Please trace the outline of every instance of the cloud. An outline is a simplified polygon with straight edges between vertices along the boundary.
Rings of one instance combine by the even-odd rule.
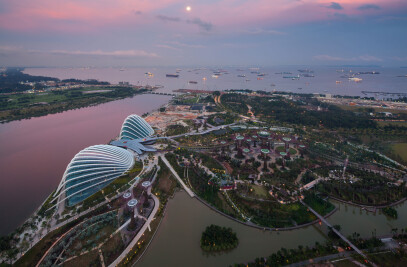
[[[342,10],[343,8],[339,3],[335,2],[330,2],[332,3],[328,6],[325,6],[328,8],[338,10]]]
[[[242,33],[254,35],[285,35],[286,33],[275,30],[270,30],[258,28],[258,29],[242,31]]]
[[[314,56],[315,59],[325,61],[357,61],[376,62],[380,62],[383,60],[379,58],[374,56],[367,55],[363,55],[355,57],[349,58],[340,57],[323,54],[324,55],[320,55]]]
[[[163,44],[156,44],[158,45],[154,45],[159,48],[163,48],[172,50],[176,50],[179,51],[180,49],[169,45]]]
[[[407,57],[392,57],[393,60],[400,61],[407,61]]]
[[[361,10],[380,10],[381,8],[380,6],[372,4],[365,4],[360,6],[356,9]]]
[[[180,22],[181,20],[180,18],[176,17],[171,17],[163,15],[157,15],[156,18],[163,21],[168,22]]]
[[[25,49],[21,47],[7,46],[0,46],[0,53],[7,54],[49,54],[72,55],[96,56],[104,56],[127,57],[138,57],[155,58],[159,56],[154,53],[150,53],[143,50],[124,50],[106,51],[100,50],[88,51],[74,50],[76,51],[64,50],[53,50],[49,51],[43,50],[39,50]]]
[[[347,59],[339,57],[332,56],[328,55],[317,55],[313,57],[318,60],[331,61],[343,61],[347,60]]]
[[[198,44],[189,44],[176,41],[171,41],[167,42],[167,43],[177,46],[181,47],[194,48],[204,48],[205,46]]]
[[[197,18],[191,20],[187,20],[185,21],[189,24],[194,24],[198,26],[202,29],[206,31],[210,31],[213,27],[213,25],[211,23],[202,21],[201,19]]]
[[[100,56],[109,56],[130,57],[158,57],[158,55],[154,53],[150,53],[143,50],[126,50],[104,51],[100,50],[88,51],[82,51],[78,50],[74,51],[64,50],[52,50],[51,53],[56,54],[75,55],[79,55]]]

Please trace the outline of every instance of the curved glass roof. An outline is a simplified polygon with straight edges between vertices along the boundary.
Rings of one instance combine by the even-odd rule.
[[[134,158],[131,152],[118,147],[107,145],[95,145],[84,149],[77,154],[75,156],[68,165],[61,181],[54,195],[58,197],[62,196],[57,203],[67,199],[67,205],[72,206],[82,201],[105,187],[118,177],[122,175],[134,165]]]
[[[152,136],[154,134],[154,130],[152,128],[144,119],[137,115],[133,114],[128,116],[123,123],[120,133],[120,135],[119,139],[131,139],[129,140],[135,139],[144,138]]]

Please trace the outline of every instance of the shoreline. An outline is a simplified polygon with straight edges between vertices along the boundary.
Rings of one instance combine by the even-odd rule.
[[[108,98],[104,97],[104,99],[98,99],[98,96],[96,96],[93,102],[91,101],[88,103],[82,105],[80,104],[73,104],[73,106],[69,106],[69,103],[73,103],[74,99],[68,101],[57,103],[46,105],[42,107],[46,108],[50,108],[53,110],[42,113],[40,112],[27,116],[20,116],[12,117],[9,119],[0,121],[0,124],[5,124],[11,122],[17,121],[28,120],[39,117],[44,117],[49,115],[61,113],[72,110],[85,108],[90,107],[98,106],[98,105],[107,103],[119,100],[130,98],[145,93],[147,89],[143,88],[133,92],[132,94],[127,96],[114,98]],[[11,109],[7,110],[3,110],[1,112],[12,112],[16,109]],[[29,110],[34,107],[35,108],[39,106],[28,107],[23,109]],[[61,109],[57,109],[56,105],[62,105]]]
[[[247,226],[261,230],[266,231],[289,231],[298,229],[309,226],[315,224],[319,222],[319,219],[303,224],[295,226],[285,227],[281,228],[277,228],[263,227],[255,224],[251,224],[246,222],[241,221],[227,214],[226,214],[219,210],[214,207],[205,201],[195,194],[195,198],[203,204],[212,210],[223,216],[227,217],[227,218],[244,225]],[[335,207],[334,209],[327,214],[322,217],[327,218],[333,214],[338,210],[338,207]]]
[[[353,206],[363,208],[367,210],[368,209],[383,209],[383,208],[395,206],[402,203],[407,200],[407,197],[405,197],[395,202],[384,205],[379,205],[375,206],[369,205],[360,204],[349,201],[347,201],[337,198],[333,196],[329,196],[329,198],[344,204],[348,204]]]

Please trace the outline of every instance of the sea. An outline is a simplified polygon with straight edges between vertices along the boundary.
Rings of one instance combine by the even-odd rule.
[[[196,89],[216,91],[216,90],[243,89],[271,91],[281,91],[297,93],[315,93],[324,94],[374,97],[378,99],[397,98],[401,96],[407,96],[407,68],[371,67],[348,67],[339,66],[334,67],[326,66],[311,67],[303,66],[276,66],[274,67],[187,67],[149,67],[115,68],[110,67],[100,68],[93,67],[81,68],[26,68],[24,72],[31,75],[49,76],[64,79],[72,78],[81,79],[96,79],[100,81],[107,81],[114,84],[121,82],[128,82],[133,85],[140,85],[163,86],[157,91],[169,93],[178,89]],[[179,74],[178,78],[166,77],[166,74]],[[347,77],[361,78],[360,82],[352,81]],[[357,74],[360,73],[374,73],[378,74]]]

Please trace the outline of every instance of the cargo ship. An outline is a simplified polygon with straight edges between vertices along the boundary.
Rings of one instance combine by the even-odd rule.
[[[178,78],[180,76],[177,74],[166,74],[166,77],[174,78]]]

